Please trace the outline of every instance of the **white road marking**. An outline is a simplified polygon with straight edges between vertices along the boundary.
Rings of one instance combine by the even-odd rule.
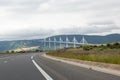
[[[42,74],[46,79],[47,80],[54,80],[41,68],[33,59],[32,61],[37,68]]]
[[[4,61],[4,63],[7,63],[7,61]]]
[[[33,56],[31,56],[31,59],[33,59]]]

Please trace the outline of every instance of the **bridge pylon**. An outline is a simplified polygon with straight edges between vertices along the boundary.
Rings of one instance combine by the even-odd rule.
[[[59,39],[60,45],[60,49],[62,49],[62,43],[63,41],[61,37]]]
[[[83,36],[81,41],[79,42],[83,45],[88,44],[88,43],[84,36]]]
[[[54,36],[54,50],[56,50],[57,49],[56,44],[56,38]]]
[[[49,50],[51,47],[51,39],[49,37],[48,41],[49,45]]]
[[[69,40],[67,36],[66,37],[66,43],[65,41],[66,45],[66,49],[67,48],[69,47],[68,42],[69,44]]]
[[[76,45],[77,41],[75,37],[73,39],[73,47],[76,48]]]

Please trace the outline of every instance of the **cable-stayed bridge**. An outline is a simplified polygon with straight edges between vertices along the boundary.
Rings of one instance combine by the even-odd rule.
[[[87,40],[86,40],[84,36],[82,38],[80,42],[79,43],[75,36],[73,38],[71,42],[67,36],[66,37],[64,41],[61,36],[60,38],[59,36],[59,39],[55,39],[57,38],[55,37],[54,36],[52,40],[50,36],[47,40],[46,37],[43,41],[43,49],[46,50],[46,49],[49,50],[53,50],[65,48],[74,47],[75,48],[81,45],[88,45],[89,44]]]

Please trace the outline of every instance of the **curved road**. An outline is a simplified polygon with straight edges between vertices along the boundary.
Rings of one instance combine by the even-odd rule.
[[[57,61],[54,61],[41,56],[41,55],[45,53],[32,53],[28,54],[21,54],[17,55],[17,54],[12,55],[8,55],[0,57],[0,80],[120,80],[120,77],[104,73],[80,67],[79,67],[72,65]]]

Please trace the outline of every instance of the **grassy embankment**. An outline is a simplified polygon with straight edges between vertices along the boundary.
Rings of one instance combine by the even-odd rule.
[[[53,51],[48,52],[47,54],[53,56],[68,58],[77,59],[91,61],[100,62],[109,63],[116,64],[120,64],[120,43],[111,43],[113,44],[109,44],[97,46],[84,46],[76,48],[65,49]]]

